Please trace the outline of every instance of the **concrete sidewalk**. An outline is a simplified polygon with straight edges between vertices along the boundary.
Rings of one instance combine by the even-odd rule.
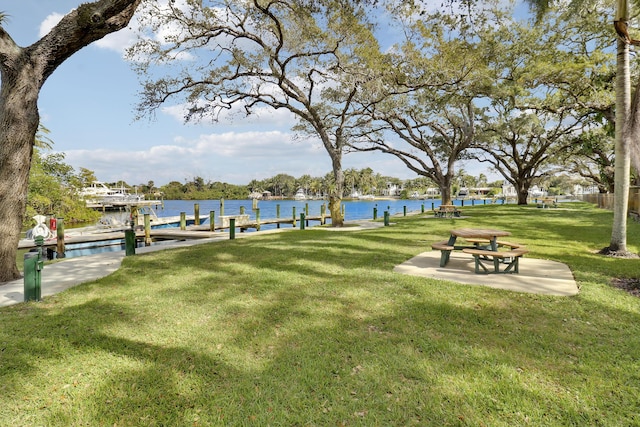
[[[579,290],[572,273],[566,265],[557,262],[526,257],[522,257],[519,261],[519,274],[475,274],[474,269],[474,259],[470,255],[452,251],[449,263],[444,267],[439,267],[441,251],[429,251],[420,254],[395,267],[394,271],[399,273],[472,285],[479,285],[512,291],[563,296],[569,296],[578,294]]]
[[[120,251],[108,252],[94,255],[65,259],[52,264],[45,265],[41,278],[41,298],[53,295],[77,285],[104,277],[114,272],[120,267],[122,260],[125,256],[125,250]],[[229,232],[221,232],[217,237],[170,242],[166,242],[145,247],[136,247],[136,254],[142,254],[167,249],[188,246],[229,239]],[[24,283],[23,278],[0,284],[0,307],[11,305],[24,302]],[[364,220],[348,221],[352,226],[339,229],[332,229],[328,227],[318,228],[324,230],[334,230],[351,231],[382,227],[383,223]],[[296,230],[292,228],[282,228],[248,233],[236,233],[235,237],[239,239],[254,236]]]
[[[120,267],[122,260],[125,256],[125,250],[66,259],[52,264],[45,265],[41,278],[41,297],[53,295],[77,285],[104,277],[114,272]],[[23,278],[0,284],[0,307],[24,302],[24,283]],[[220,237],[194,240],[172,242],[136,248],[136,255],[165,249],[196,245],[215,241],[228,239],[228,233],[221,233]]]

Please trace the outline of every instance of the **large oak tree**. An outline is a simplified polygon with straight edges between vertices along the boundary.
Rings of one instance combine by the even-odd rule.
[[[38,108],[39,93],[47,78],[69,57],[87,45],[127,26],[141,0],[102,0],[83,4],[68,14],[47,34],[32,45],[25,47],[18,46],[9,34],[0,26],[0,233],[0,283],[21,277],[16,264],[17,247],[20,237],[23,215],[25,210],[29,175],[34,143],[40,120]]]
[[[131,58],[136,61],[145,80],[140,112],[147,115],[167,102],[182,102],[185,107],[185,120],[217,120],[220,112],[235,107],[247,114],[252,114],[262,107],[289,111],[298,121],[295,130],[304,135],[319,139],[331,159],[335,186],[330,190],[329,199],[332,225],[341,226],[343,221],[340,208],[344,179],[342,164],[343,155],[358,126],[359,116],[355,114],[353,100],[361,81],[369,79],[367,67],[358,61],[377,55],[378,47],[359,1],[256,0],[242,1],[217,0],[204,3],[190,0],[183,4],[162,5],[150,3],[143,24],[149,31],[131,51]],[[167,35],[163,38],[152,37],[163,29]]]

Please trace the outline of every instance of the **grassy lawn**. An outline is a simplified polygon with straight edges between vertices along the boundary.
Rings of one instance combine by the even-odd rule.
[[[212,425],[409,426],[623,426],[640,425],[640,299],[609,285],[613,277],[639,277],[640,260],[605,258],[595,253],[610,242],[612,213],[583,204],[563,204],[557,209],[510,206],[464,207],[465,219],[425,219],[426,214],[392,218],[392,226],[372,230],[341,232],[306,229],[128,257],[119,272],[44,300],[0,309],[0,426],[207,426]],[[497,227],[513,232],[509,240],[527,244],[531,256],[568,263],[582,291],[575,297],[537,296],[395,274],[391,269],[447,236],[451,227]],[[629,221],[629,250],[640,252],[640,224]]]

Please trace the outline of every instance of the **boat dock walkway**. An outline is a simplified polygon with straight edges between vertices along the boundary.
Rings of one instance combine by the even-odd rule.
[[[136,227],[136,240],[143,241],[149,237],[152,241],[204,239],[220,237],[222,232],[230,228],[225,224],[216,224],[212,232],[210,224],[202,224],[200,225],[188,225],[183,228],[179,227],[151,228],[147,231],[141,226]],[[71,245],[97,243],[96,244],[113,241],[124,241],[126,227],[110,231],[106,229],[98,230],[87,230],[77,233],[72,229],[66,230],[64,238],[64,245]],[[291,225],[295,227],[293,217],[261,220],[260,222],[252,221],[239,223],[235,228],[242,232],[248,229],[258,230],[265,225],[276,225],[278,229],[282,225]],[[33,240],[21,240],[17,249],[33,249],[38,248]],[[58,239],[54,237],[44,241],[43,248],[48,249],[57,249]],[[322,224],[325,218],[320,216],[305,217],[306,225],[311,221],[317,221]],[[295,224],[299,224],[300,220],[296,219]]]

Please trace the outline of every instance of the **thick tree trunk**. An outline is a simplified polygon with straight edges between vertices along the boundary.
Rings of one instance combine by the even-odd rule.
[[[332,152],[331,154],[335,184],[335,190],[329,197],[329,209],[331,216],[332,227],[342,227],[344,224],[344,218],[342,213],[341,204],[344,185],[344,175],[341,164],[342,157],[341,153]]]
[[[29,71],[30,67],[24,67],[14,76],[3,73],[0,94],[0,237],[0,283],[21,277],[16,265],[17,246],[20,236],[25,209],[33,145],[39,122],[37,103],[38,91],[37,80]]]
[[[441,195],[441,203],[446,205],[447,204],[452,204],[452,196],[451,185],[449,184],[444,184],[446,185],[441,185],[439,188]]]
[[[112,32],[120,30],[128,24],[141,0],[102,0],[83,4],[68,14],[43,38],[25,49],[18,46],[0,25],[0,69],[1,75],[0,98],[0,283],[21,277],[16,265],[17,247],[20,236],[25,209],[33,145],[39,122],[37,103],[40,90],[45,81],[59,65],[80,49]]]

